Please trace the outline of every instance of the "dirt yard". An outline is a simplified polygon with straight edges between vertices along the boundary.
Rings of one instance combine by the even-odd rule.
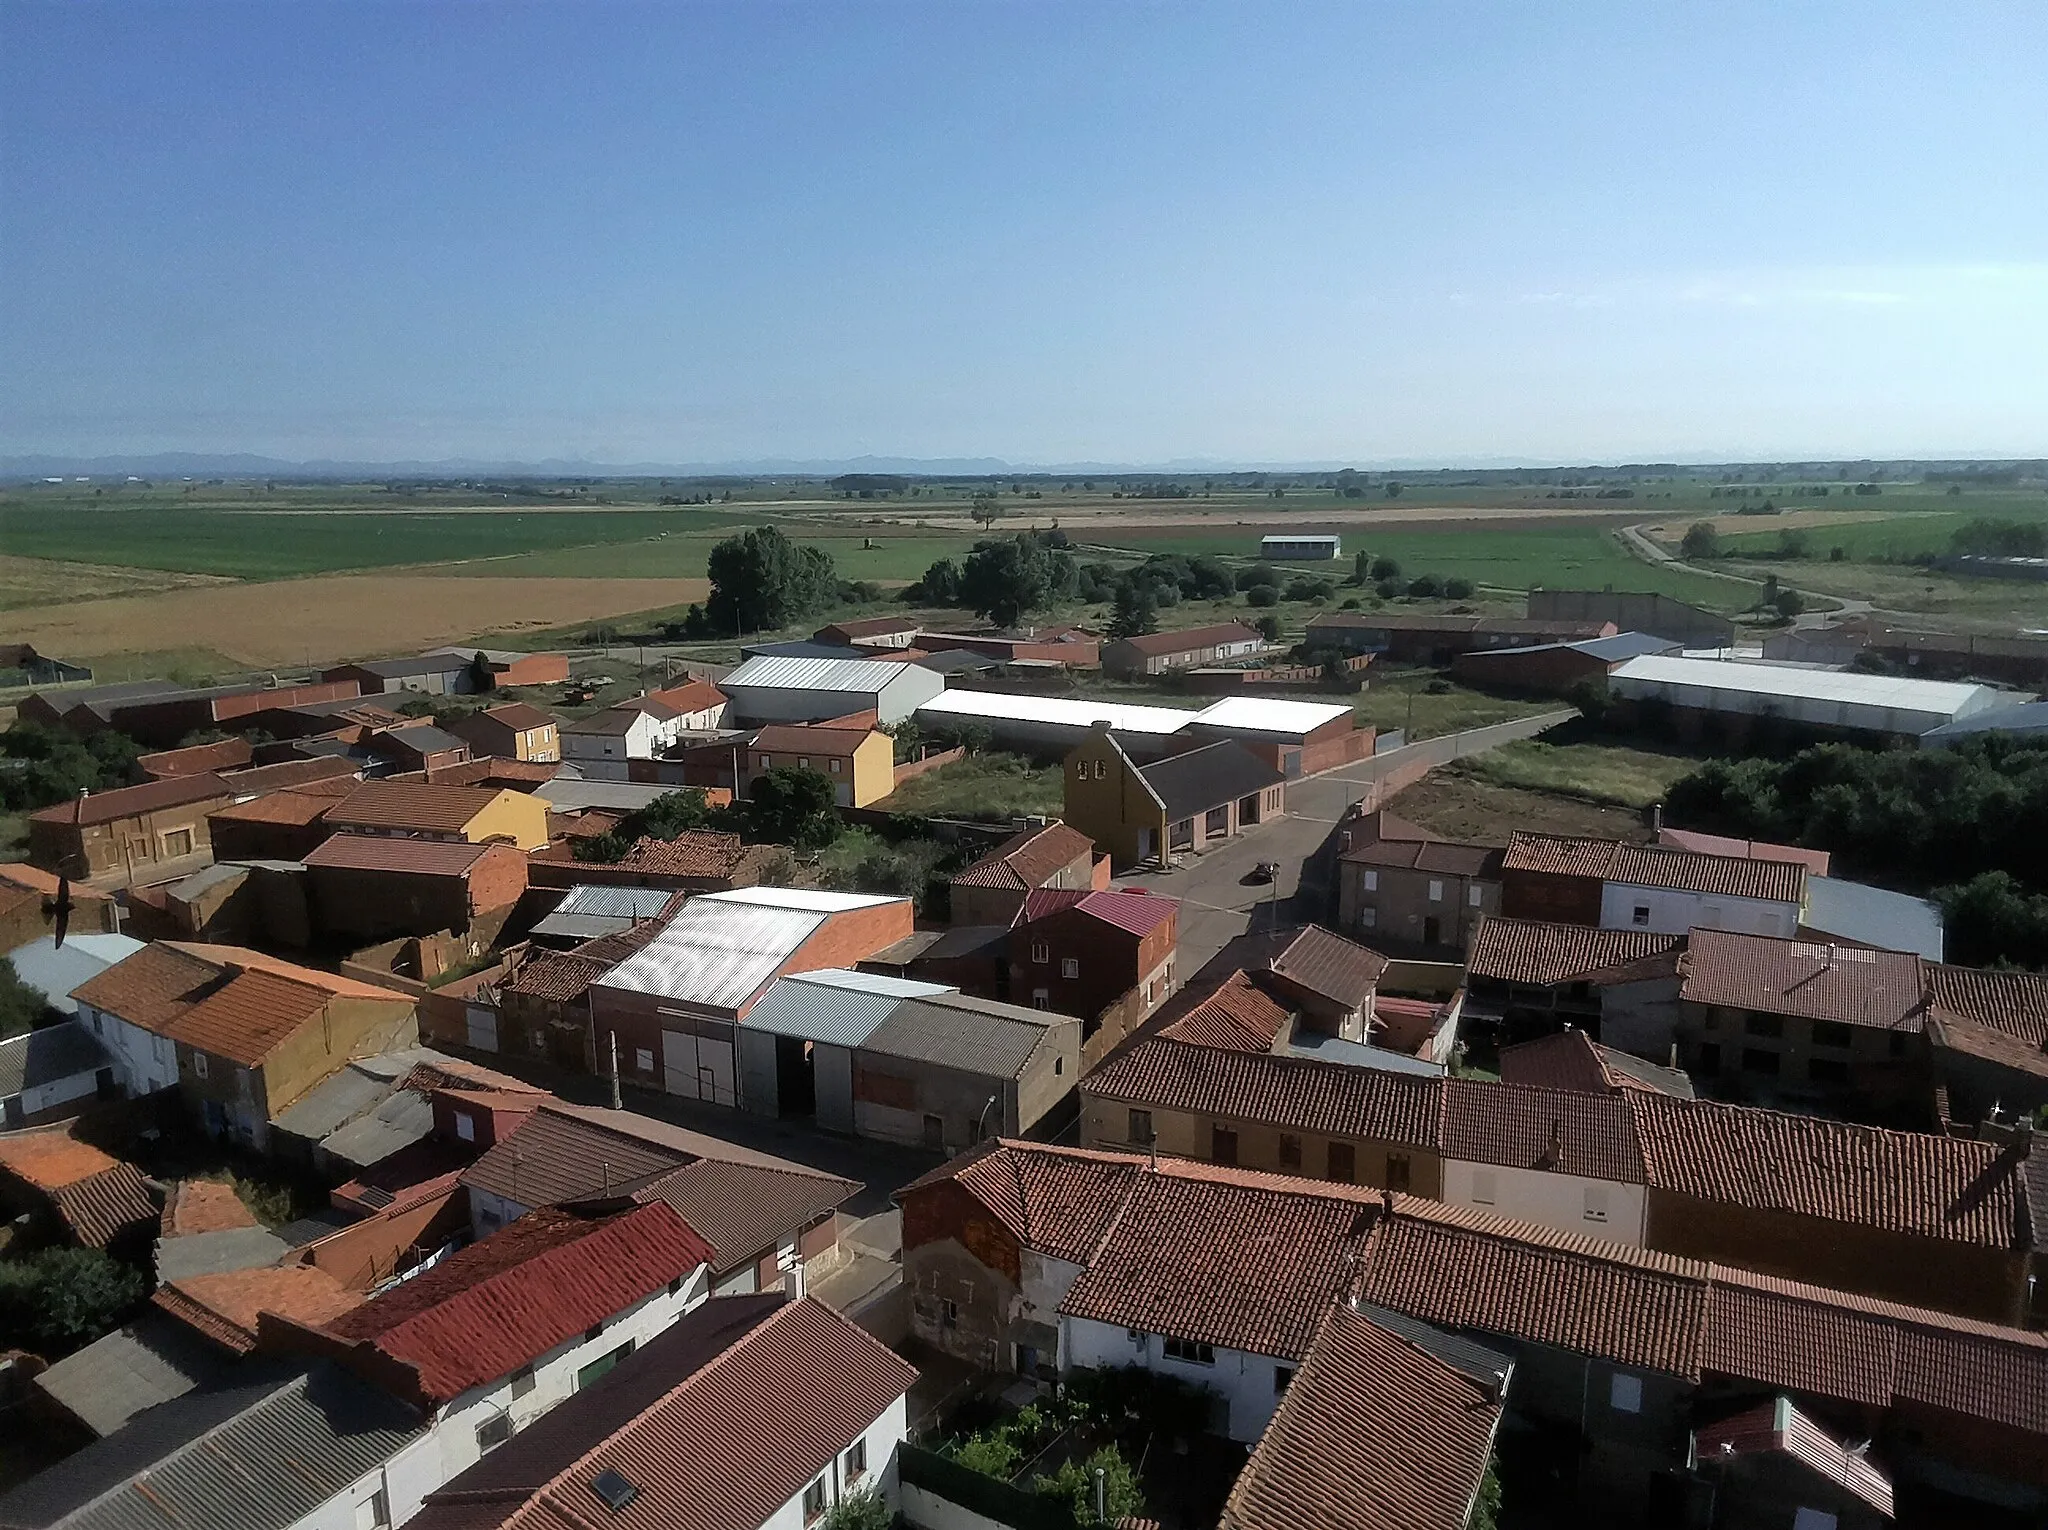
[[[1550,793],[1498,785],[1448,771],[1438,771],[1387,801],[1386,809],[1443,837],[1505,846],[1514,830],[1644,842],[1648,837],[1640,814],[1624,808],[1603,806]]]
[[[21,610],[6,619],[8,638],[69,659],[175,648],[211,649],[250,666],[303,666],[414,650],[491,634],[548,628],[705,599],[709,584],[703,579],[608,579],[350,575],[176,589],[160,594],[93,600]],[[148,579],[159,589],[174,576],[151,574]]]

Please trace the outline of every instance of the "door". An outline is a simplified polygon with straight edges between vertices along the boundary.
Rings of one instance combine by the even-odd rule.
[[[1154,857],[1157,850],[1154,831],[1149,828],[1142,828],[1138,831],[1137,842],[1137,854],[1140,861],[1148,860]]]
[[[816,1094],[814,1044],[802,1038],[778,1035],[774,1038],[776,1051],[776,1096],[779,1116],[810,1117],[816,1113]]]
[[[942,1151],[944,1146],[943,1118],[934,1114],[926,1114],[923,1119],[923,1145],[928,1149],[935,1151]]]
[[[1435,916],[1425,916],[1423,923],[1423,940],[1425,944],[1435,945],[1440,943],[1441,933],[1441,927],[1439,918]]]

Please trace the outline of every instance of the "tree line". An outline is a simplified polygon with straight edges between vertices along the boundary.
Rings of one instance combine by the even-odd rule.
[[[1672,820],[1707,831],[1831,850],[1839,873],[1930,896],[1944,909],[1949,959],[1975,965],[2002,963],[2048,969],[2048,743],[1989,734],[1952,749],[1874,751],[1843,744],[1814,745],[1788,758],[1709,761],[1671,786],[1665,805]]]

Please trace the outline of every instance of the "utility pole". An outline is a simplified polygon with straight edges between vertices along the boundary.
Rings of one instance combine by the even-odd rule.
[[[615,1110],[622,1109],[622,1099],[616,1030],[608,1032],[610,1047],[610,1098],[611,1108]]]

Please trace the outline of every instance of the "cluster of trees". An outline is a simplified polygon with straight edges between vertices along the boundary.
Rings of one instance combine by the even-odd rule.
[[[108,729],[83,738],[63,728],[52,729],[30,721],[16,721],[0,738],[0,758],[8,762],[0,768],[0,806],[12,811],[28,811],[77,798],[82,791],[99,791],[130,784],[135,780],[139,747],[126,736]]]
[[[1029,613],[1067,600],[1105,598],[1088,592],[1070,551],[1071,542],[1063,531],[1028,532],[980,541],[964,561],[937,559],[901,597],[912,604],[961,606],[1004,626],[1013,626]]]
[[[43,993],[22,981],[10,958],[0,956],[0,1041],[19,1035],[62,1018],[49,1005]]]
[[[111,1332],[146,1296],[150,1286],[140,1271],[93,1248],[49,1248],[23,1259],[0,1260],[0,1347],[26,1349],[50,1360],[58,1359]]]
[[[620,861],[642,837],[668,841],[694,829],[735,833],[748,843],[786,845],[798,850],[815,850],[831,843],[843,829],[835,808],[835,790],[830,778],[814,769],[780,765],[755,779],[750,797],[729,805],[713,807],[702,788],[686,788],[664,794],[646,807],[626,816],[610,833],[576,844],[577,859],[595,864]]]
[[[839,596],[840,585],[831,556],[816,545],[798,546],[775,527],[758,527],[726,539],[713,546],[706,565],[712,589],[703,615],[711,631],[721,634],[781,629],[829,607]]]
[[[2006,962],[2048,968],[2048,783],[2048,744],[1991,735],[1954,749],[1878,752],[1841,744],[1816,745],[1789,757],[1709,762],[1672,785],[1666,807],[1674,820],[1715,832],[1830,849],[1842,873],[1934,896],[1945,911],[1950,959],[1972,964]]]
[[[1949,540],[1955,555],[1993,557],[2048,557],[2048,523],[1990,519],[1972,519],[1956,529]]]

